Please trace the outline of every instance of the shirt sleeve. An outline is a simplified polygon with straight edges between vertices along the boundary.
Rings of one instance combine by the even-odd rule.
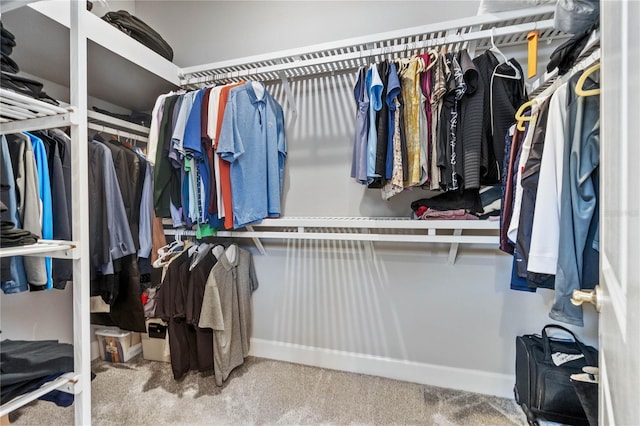
[[[221,128],[218,146],[216,153],[224,160],[231,163],[233,162],[244,153],[244,149],[241,136],[238,130],[237,119],[237,112],[235,100],[235,95],[231,93],[225,107],[224,117]]]
[[[224,331],[224,322],[222,314],[222,307],[218,288],[213,268],[208,277],[203,297],[202,304],[198,326],[201,328],[210,328],[219,331]]]

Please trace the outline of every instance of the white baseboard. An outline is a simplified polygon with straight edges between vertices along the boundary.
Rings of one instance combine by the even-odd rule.
[[[258,357],[356,373],[365,374],[416,383],[455,389],[503,397],[512,399],[515,376],[511,375],[413,362],[377,356],[340,351],[280,342],[251,338],[251,355]]]

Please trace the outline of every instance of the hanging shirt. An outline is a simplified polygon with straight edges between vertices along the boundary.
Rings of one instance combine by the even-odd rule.
[[[386,137],[387,149],[387,153],[385,165],[385,179],[390,180],[394,173],[395,150],[394,145],[394,134],[399,133],[399,123],[395,118],[399,116],[396,106],[396,98],[401,94],[400,80],[397,73],[396,63],[392,62],[389,65],[389,69],[386,95],[385,100],[388,110],[388,132]],[[398,143],[399,141],[399,134],[398,136]]]
[[[430,153],[430,103],[427,95],[430,89],[430,74],[426,70],[430,63],[430,59],[429,54],[424,54],[419,56],[419,66],[416,78],[420,86],[419,120],[420,120],[419,132],[420,136],[420,180],[418,184],[421,186],[429,183],[430,179],[429,167]]]
[[[138,251],[138,257],[145,258],[150,258],[152,249],[153,221],[153,167],[151,164],[147,164],[145,171],[145,175],[140,206],[140,214],[139,237],[140,247]],[[136,152],[142,158],[146,160],[141,150],[137,149]]]
[[[381,194],[383,199],[387,200],[400,193],[404,190],[403,184],[402,167],[402,158],[399,121],[400,121],[399,104],[397,97],[395,99],[396,104],[393,109],[394,113],[394,119],[392,123],[390,123],[390,127],[394,129],[393,138],[393,145],[391,151],[393,155],[393,170],[391,179],[388,180],[382,189]]]
[[[376,163],[377,143],[376,113],[382,109],[382,98],[383,84],[376,65],[371,63],[367,72],[366,80],[369,97],[369,128],[367,140],[367,183],[371,183],[375,177],[379,177],[375,170]]]
[[[184,135],[184,142],[183,144],[185,156],[192,159],[193,163],[187,172],[186,162],[185,165],[186,178],[191,181],[195,199],[190,196],[190,203],[193,204],[194,213],[189,216],[194,223],[202,224],[208,222],[208,215],[206,211],[209,203],[209,194],[210,172],[208,158],[202,148],[201,131],[202,104],[204,94],[207,89],[197,90],[193,103],[191,111],[187,119]]]
[[[1,135],[0,165],[0,182],[2,186],[1,195],[1,200],[8,207],[8,212],[2,214],[2,221],[7,220],[12,222],[16,228],[22,228],[18,215],[15,181],[13,169],[7,141],[5,135]],[[13,256],[8,259],[2,259],[4,267],[4,261],[9,262],[9,271],[2,274],[0,278],[2,291],[6,294],[22,292],[28,290],[28,284],[22,256]]]
[[[219,169],[220,186],[217,190],[219,203],[218,207],[220,214],[220,218],[224,218],[224,225],[225,229],[233,229],[233,209],[232,190],[230,172],[230,166],[229,162],[222,160],[220,156],[216,156]],[[217,150],[228,98],[232,88],[242,85],[245,82],[239,82],[226,85],[221,89],[217,109],[216,123],[213,135],[214,150]]]
[[[185,155],[184,148],[184,135],[188,118],[191,112],[196,97],[200,91],[188,92],[182,96],[182,102],[179,109],[176,121],[173,128],[173,132],[171,138],[171,146],[177,151],[179,155],[183,156]],[[178,158],[173,158],[174,160],[178,160]]]
[[[53,217],[52,202],[49,169],[46,152],[43,141],[31,133],[24,132],[31,140],[33,151],[35,157],[38,180],[38,190],[41,203],[41,217],[42,239],[53,239]],[[45,289],[50,289],[53,287],[52,274],[52,267],[51,258],[47,257],[45,263],[47,278]]]
[[[206,123],[203,115],[203,132],[206,131],[206,136],[211,145],[211,155],[212,175],[214,178],[211,182],[209,202],[207,209],[210,214],[216,214],[217,218],[222,221],[221,226],[224,227],[224,206],[221,193],[220,170],[220,157],[215,154],[217,131],[217,120],[220,102],[220,96],[223,86],[216,86],[210,90],[207,101],[206,118]]]
[[[540,171],[532,231],[527,270],[531,272],[550,274],[555,274],[557,269],[560,227],[560,218],[562,183],[563,167],[563,155],[566,136],[565,124],[567,115],[567,84],[563,84],[554,93],[550,102],[545,140],[545,146],[541,160]]]
[[[354,87],[354,95],[356,103],[356,116],[355,131],[353,143],[352,165],[351,170],[351,177],[360,183],[366,184],[367,180],[366,166],[367,164],[367,144],[369,128],[369,97],[366,82],[367,69],[363,67],[359,69],[358,78]]]
[[[447,92],[443,99],[443,105],[440,118],[441,125],[439,137],[438,156],[438,165],[440,169],[441,181],[441,186],[444,191],[456,190],[460,187],[459,176],[459,165],[462,161],[460,153],[460,141],[458,141],[458,128],[460,108],[460,102],[466,91],[466,84],[464,80],[464,76],[456,55],[450,53],[445,56],[445,60],[448,66],[451,70],[451,74],[447,84]]]
[[[597,235],[599,220],[597,207],[598,201],[598,171],[600,156],[600,100],[598,96],[579,96],[575,94],[575,87],[580,74],[576,73],[568,82],[569,92],[568,101],[567,132],[564,149],[560,217],[560,231],[557,269],[555,283],[554,303],[549,315],[552,319],[583,327],[583,316],[582,307],[571,303],[572,295],[574,290],[594,288],[599,280],[599,272],[595,267],[590,277],[584,273],[585,257],[592,248],[594,235]],[[594,73],[584,83],[591,88],[599,85],[593,81]],[[593,235],[589,236],[591,229]]]
[[[404,102],[404,113],[405,135],[408,158],[408,163],[404,165],[408,171],[408,179],[405,183],[405,187],[417,185],[420,181],[421,174],[420,163],[420,121],[419,116],[420,92],[419,81],[417,72],[418,66],[418,58],[412,58],[408,62],[400,74],[401,74],[402,97]]]
[[[431,97],[432,121],[432,126],[431,133],[433,142],[431,148],[432,148],[430,170],[431,168],[431,177],[430,190],[441,190],[440,184],[441,182],[440,169],[438,166],[438,159],[440,154],[439,149],[440,132],[445,131],[445,128],[440,129],[440,117],[442,108],[443,98],[447,90],[446,84],[450,74],[450,71],[444,60],[444,54],[439,53],[432,68],[432,81],[433,85]]]
[[[284,130],[284,115],[281,107],[260,83],[249,82],[241,86],[231,89],[222,125],[217,153],[222,159],[231,163],[230,172],[232,187],[234,227],[238,228],[269,217],[279,217],[281,210],[281,199],[284,171],[284,163],[287,151]],[[258,97],[254,85],[262,89],[262,97]]]
[[[152,117],[149,132],[147,147],[147,152],[148,160],[151,165],[154,165],[157,151],[161,121],[164,108],[164,100],[175,93],[171,92],[170,93],[161,95],[157,98],[152,111]]]
[[[463,73],[466,86],[466,90],[464,95],[460,102],[460,111],[462,118],[461,126],[459,128],[460,139],[464,148],[461,152],[462,166],[458,170],[462,176],[465,189],[474,189],[480,187],[481,164],[481,153],[483,121],[484,86],[478,71],[468,53],[466,49],[459,53],[460,63]]]
[[[532,116],[523,141],[519,162],[516,169],[516,176],[515,193],[512,216],[507,232],[507,236],[511,243],[516,244],[520,217],[521,205],[523,190],[521,183],[525,165],[529,157],[529,153],[531,148],[535,131],[538,114],[538,107],[534,105],[531,112]]]

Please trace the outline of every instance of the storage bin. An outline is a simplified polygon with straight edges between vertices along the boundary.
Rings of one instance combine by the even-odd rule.
[[[146,325],[147,333],[142,333],[142,346],[143,358],[147,360],[157,361],[170,362],[170,356],[167,349],[167,339],[168,327],[159,319],[152,318],[146,321]]]
[[[102,329],[96,330],[96,336],[98,340],[100,356],[102,360],[117,363],[122,363],[126,362],[136,355],[142,352],[141,338],[140,333],[121,330],[116,328],[114,329]]]

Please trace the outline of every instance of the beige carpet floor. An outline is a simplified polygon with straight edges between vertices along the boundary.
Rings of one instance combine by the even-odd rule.
[[[368,376],[251,357],[247,359],[244,365],[236,369],[222,387],[216,387],[212,377],[203,377],[194,371],[178,382],[173,379],[169,364],[145,360],[139,356],[124,364],[113,364],[101,361],[93,362],[92,369],[97,374],[92,383],[92,416],[94,425],[439,425],[447,426],[458,425],[526,425],[526,420],[520,409],[513,400]],[[9,420],[16,425],[73,425],[73,407],[61,408],[49,402],[37,401],[12,413]]]

